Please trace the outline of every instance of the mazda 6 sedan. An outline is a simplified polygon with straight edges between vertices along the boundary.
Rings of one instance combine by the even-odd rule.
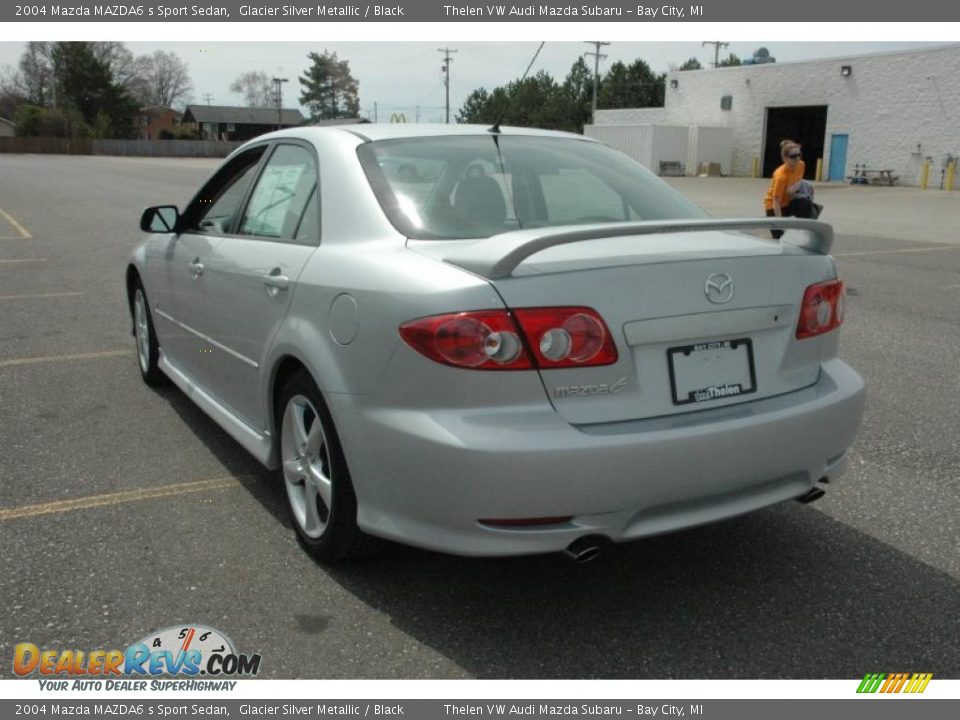
[[[293,526],[303,547],[322,561],[334,561],[368,551],[375,537],[457,554],[493,556],[563,551],[582,561],[615,543],[722,520],[791,499],[814,500],[840,472],[861,420],[865,392],[861,378],[837,356],[845,293],[831,256],[832,228],[816,221],[777,218],[716,221],[632,160],[580,135],[515,128],[394,124],[293,129],[258,137],[229,156],[184,209],[161,205],[144,210],[140,226],[147,234],[133,254],[125,273],[140,372],[149,385],[169,379],[262,463],[282,476]],[[779,242],[768,239],[774,228],[786,231]]]

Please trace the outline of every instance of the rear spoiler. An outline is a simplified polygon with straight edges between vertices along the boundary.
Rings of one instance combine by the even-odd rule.
[[[829,254],[833,243],[833,230],[831,225],[810,219],[770,217],[766,218],[732,219],[674,220],[596,224],[589,226],[580,226],[575,229],[543,228],[502,233],[455,251],[443,259],[447,262],[491,280],[508,277],[523,260],[543,250],[565,244],[608,238],[639,235],[726,230],[802,230],[810,233],[806,240],[795,241],[791,239],[790,244],[824,255]]]

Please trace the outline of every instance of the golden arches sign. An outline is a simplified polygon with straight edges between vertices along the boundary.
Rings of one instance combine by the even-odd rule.
[[[407,121],[406,117],[404,113],[392,113],[390,117],[390,123],[406,123]]]

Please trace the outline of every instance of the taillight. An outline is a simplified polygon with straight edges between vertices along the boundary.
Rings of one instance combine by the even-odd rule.
[[[845,283],[840,280],[833,280],[809,286],[805,291],[800,310],[800,317],[796,333],[797,340],[819,335],[833,330],[841,325],[843,320],[845,301]]]
[[[458,367],[478,369],[526,369],[532,367],[528,353],[523,348],[519,333],[512,319],[506,311],[493,310],[455,313],[422,318],[403,324],[400,328],[400,335],[410,346],[422,354],[438,362]]]
[[[514,311],[513,316],[506,310],[473,311],[439,315],[411,321],[400,326],[400,335],[413,349],[438,362],[457,367],[491,370],[508,370],[594,366],[610,364],[617,361],[616,348],[602,319],[593,309],[580,307],[531,308]]]
[[[582,307],[562,307],[558,308],[539,308],[517,309],[514,313],[528,341],[537,365],[541,368],[557,368],[607,365],[617,361],[617,351],[604,322],[593,309]]]

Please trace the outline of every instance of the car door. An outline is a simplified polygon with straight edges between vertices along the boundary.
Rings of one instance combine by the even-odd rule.
[[[207,386],[211,380],[209,372],[212,353],[205,305],[207,264],[234,222],[265,149],[265,145],[243,153],[231,159],[205,184],[184,212],[180,222],[179,233],[166,237],[156,248],[156,255],[148,265],[148,275],[151,280],[156,328],[161,347],[168,361],[202,385]]]
[[[300,273],[319,243],[318,169],[315,151],[309,146],[285,141],[275,145],[263,166],[232,234],[224,238],[211,258],[207,272],[207,299],[214,350],[211,367],[217,378],[217,395],[240,417],[257,430],[268,428],[262,395],[264,359],[273,338],[285,317]]]

